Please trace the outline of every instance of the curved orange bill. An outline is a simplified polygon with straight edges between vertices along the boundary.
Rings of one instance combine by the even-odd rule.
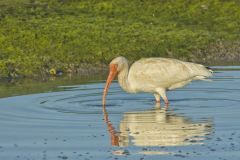
[[[110,67],[109,75],[108,76],[105,86],[103,93],[102,101],[102,105],[105,106],[106,104],[106,96],[110,85],[113,79],[114,79],[117,74],[117,66],[116,64],[112,64],[108,67]]]

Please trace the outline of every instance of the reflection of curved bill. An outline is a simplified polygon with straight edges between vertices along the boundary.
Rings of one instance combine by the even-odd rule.
[[[115,146],[119,146],[119,137],[116,131],[115,130],[115,129],[112,124],[109,120],[108,118],[108,114],[105,107],[103,107],[104,119],[104,120],[107,125],[108,131],[111,138],[111,145]]]
[[[193,122],[185,117],[175,114],[171,111],[167,111],[159,109],[147,111],[134,112],[130,112],[124,113],[123,118],[120,123],[120,128],[119,126],[120,133],[116,132],[113,126],[109,120],[107,112],[104,107],[104,119],[107,125],[109,133],[111,137],[111,144],[115,146],[127,146],[131,145],[140,146],[175,146],[195,144],[202,144],[204,139],[206,135],[210,133],[212,128],[212,121]]]

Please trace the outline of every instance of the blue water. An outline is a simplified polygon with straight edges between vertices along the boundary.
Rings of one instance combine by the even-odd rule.
[[[196,81],[184,88],[168,92],[170,103],[168,110],[165,110],[164,105],[160,106],[156,105],[153,96],[147,93],[129,94],[123,91],[115,81],[111,87],[108,94],[106,110],[102,109],[101,103],[102,91],[104,84],[102,81],[83,85],[65,86],[59,86],[58,92],[43,93],[4,98],[0,99],[0,160],[57,160],[66,159],[75,160],[127,159],[131,160],[148,159],[154,160],[163,159],[170,160],[181,159],[204,160],[202,159],[236,160],[240,160],[240,67],[235,66],[233,71],[222,67],[216,67],[217,71],[211,79],[213,81]]]

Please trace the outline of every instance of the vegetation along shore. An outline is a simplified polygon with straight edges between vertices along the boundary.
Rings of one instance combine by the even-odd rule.
[[[144,57],[169,57],[207,64],[239,64],[240,58],[240,1],[236,0],[171,0],[167,1],[163,0],[92,0],[13,0],[9,1],[0,1],[0,77],[32,77],[45,76],[49,74],[49,70],[53,68],[68,73],[88,73],[89,69],[93,70],[97,72],[105,69],[110,60],[114,57],[121,55],[126,57],[132,61]]]

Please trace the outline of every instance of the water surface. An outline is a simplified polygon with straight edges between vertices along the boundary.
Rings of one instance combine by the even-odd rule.
[[[49,91],[51,92],[9,97],[0,99],[0,159],[8,160],[45,159],[53,160],[64,159],[81,159],[85,160],[114,159],[127,159],[131,160],[148,159],[154,160],[161,159],[171,160],[180,159],[191,159],[195,160],[210,159],[214,160],[219,159],[240,160],[240,109],[239,105],[240,99],[240,67],[233,67],[215,67],[217,70],[211,82],[205,81],[196,81],[184,88],[168,92],[170,103],[168,110],[165,110],[164,106],[159,106],[155,104],[153,96],[147,93],[133,94],[129,94],[123,91],[116,82],[111,86],[107,100],[106,110],[103,110],[101,104],[101,98],[104,82],[100,80],[89,83],[74,85],[67,83]]]

